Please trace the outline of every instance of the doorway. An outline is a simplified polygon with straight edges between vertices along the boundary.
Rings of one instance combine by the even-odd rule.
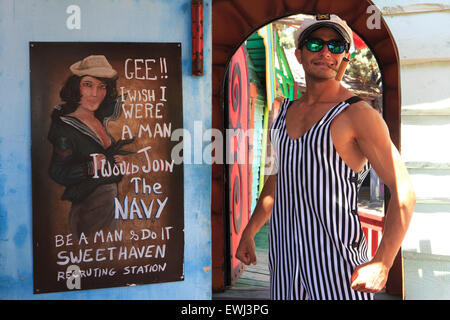
[[[382,76],[383,87],[382,104],[387,107],[383,109],[383,116],[390,130],[392,140],[400,151],[400,93],[398,56],[396,46],[386,25],[381,18],[380,29],[371,29],[367,28],[367,21],[371,16],[366,9],[373,5],[370,1],[349,1],[345,3],[332,3],[332,1],[274,1],[242,1],[214,1],[213,6],[213,127],[224,132],[227,124],[223,107],[228,88],[224,87],[226,75],[234,55],[247,38],[262,26],[277,19],[297,14],[335,13],[345,20],[349,25],[364,41],[376,57]],[[232,260],[232,249],[233,245],[230,240],[230,234],[234,223],[230,215],[228,188],[230,184],[226,161],[224,165],[214,164],[212,168],[212,232],[213,292],[221,292],[236,279],[243,268],[239,267]],[[386,290],[392,294],[401,294],[401,257],[396,257],[397,266],[392,267]],[[385,194],[385,200],[388,205],[389,195]]]

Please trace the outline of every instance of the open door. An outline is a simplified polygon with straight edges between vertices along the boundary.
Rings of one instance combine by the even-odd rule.
[[[249,114],[249,77],[245,50],[242,45],[233,56],[232,60],[229,66],[228,75],[226,109],[227,116],[226,145],[228,191],[227,196],[228,210],[230,252],[230,266],[228,271],[231,284],[235,282],[244,269],[244,265],[234,256],[243,232],[249,220],[250,211],[249,206],[249,138],[248,134]]]

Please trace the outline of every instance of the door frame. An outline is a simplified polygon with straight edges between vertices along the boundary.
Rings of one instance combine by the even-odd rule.
[[[391,138],[395,146],[401,151],[400,119],[401,105],[400,66],[397,46],[387,25],[380,13],[376,11],[373,2],[368,0],[353,0],[343,1],[321,0],[212,0],[212,127],[224,133],[224,84],[226,70],[233,55],[249,36],[268,23],[287,16],[298,14],[334,13],[343,19],[363,40],[375,55],[382,75],[383,91],[383,117],[389,129]],[[228,235],[226,219],[228,214],[225,202],[227,189],[225,174],[225,164],[214,163],[212,167],[211,214],[212,236],[212,288],[214,292],[220,292],[226,290],[227,280],[226,259],[231,254],[226,252]],[[402,294],[402,275],[401,248],[390,271],[386,289],[388,293],[398,295]],[[374,21],[374,14],[380,14],[377,18],[379,23],[373,30],[368,28],[374,25],[369,25],[368,21]],[[387,210],[389,199],[389,191],[385,187],[385,210]]]

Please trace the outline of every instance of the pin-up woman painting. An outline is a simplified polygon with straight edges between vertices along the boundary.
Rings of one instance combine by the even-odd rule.
[[[78,237],[82,232],[87,235],[101,229],[112,229],[116,228],[114,216],[114,202],[122,176],[101,177],[95,174],[94,168],[101,168],[102,164],[108,162],[112,165],[123,163],[125,155],[131,152],[120,149],[124,144],[128,144],[132,140],[115,140],[107,130],[107,121],[117,119],[120,110],[116,85],[117,73],[103,55],[91,55],[71,65],[70,69],[72,74],[66,81],[60,93],[60,97],[63,103],[55,107],[51,116],[51,124],[48,138],[53,146],[53,151],[49,171],[51,178],[66,188],[61,198],[72,202],[69,218],[70,230]]]

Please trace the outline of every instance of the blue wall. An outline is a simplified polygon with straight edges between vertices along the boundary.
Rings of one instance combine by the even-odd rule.
[[[183,117],[184,127],[194,133],[194,122],[199,121],[204,129],[211,126],[211,0],[204,0],[204,36],[205,76],[192,78],[190,64],[190,0],[30,0],[24,1],[0,0],[0,90],[2,99],[0,103],[1,124],[0,129],[0,299],[211,299],[211,273],[210,196],[211,174],[210,166],[205,164],[184,165],[185,249],[185,281],[106,289],[86,290],[34,295],[33,290],[32,200],[30,148],[31,144],[30,127],[29,41],[69,41],[136,42],[182,42]],[[66,12],[67,7],[73,4],[81,7],[81,29],[68,30],[65,22],[69,16]]]

